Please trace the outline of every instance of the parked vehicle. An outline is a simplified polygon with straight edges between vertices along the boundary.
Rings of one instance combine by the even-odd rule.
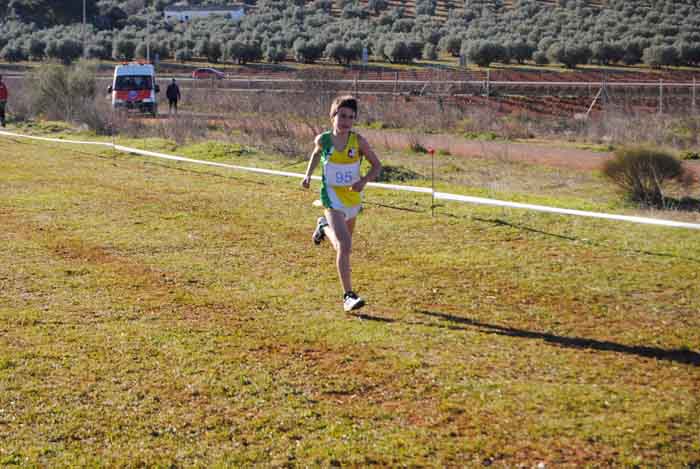
[[[108,89],[112,96],[112,105],[115,109],[119,108],[132,109],[138,110],[144,113],[149,113],[156,117],[157,113],[157,97],[156,95],[159,91],[159,87],[156,82],[154,65],[150,64],[138,63],[133,62],[117,65],[115,68],[113,81]]]
[[[221,79],[225,78],[225,73],[222,72],[213,68],[199,68],[192,72],[192,79]]]

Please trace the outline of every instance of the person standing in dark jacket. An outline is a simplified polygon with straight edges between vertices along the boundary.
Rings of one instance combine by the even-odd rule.
[[[166,92],[166,96],[169,102],[169,114],[174,110],[177,115],[177,102],[181,99],[181,95],[179,87],[177,84],[175,79],[173,77],[171,84],[168,85]]]

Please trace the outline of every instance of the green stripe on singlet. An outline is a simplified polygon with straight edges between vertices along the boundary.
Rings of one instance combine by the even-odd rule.
[[[322,205],[327,208],[331,207],[331,201],[328,192],[325,171],[325,164],[330,157],[333,151],[333,146],[331,136],[331,131],[327,131],[322,134],[320,140],[322,151],[321,159],[322,177],[321,191],[320,194]]]

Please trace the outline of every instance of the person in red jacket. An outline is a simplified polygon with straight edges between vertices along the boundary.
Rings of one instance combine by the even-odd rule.
[[[0,75],[0,122],[3,128],[6,122],[5,113],[5,109],[8,97],[8,93],[7,88],[5,84],[2,80],[2,75]]]

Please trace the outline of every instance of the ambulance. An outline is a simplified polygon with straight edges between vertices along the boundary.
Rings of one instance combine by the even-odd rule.
[[[155,81],[155,70],[153,64],[137,63],[133,62],[129,63],[120,64],[115,67],[113,80],[108,89],[111,95],[113,109],[123,109],[136,110],[157,116],[157,99],[156,95],[159,91],[159,87]]]

